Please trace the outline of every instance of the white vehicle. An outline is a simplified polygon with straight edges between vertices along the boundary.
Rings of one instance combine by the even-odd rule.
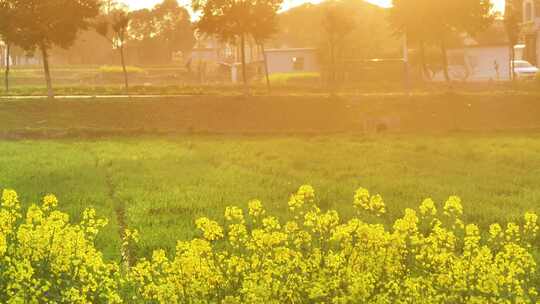
[[[538,68],[527,61],[521,60],[516,60],[513,62],[514,68],[514,72],[515,74],[517,79],[535,79],[540,70]]]

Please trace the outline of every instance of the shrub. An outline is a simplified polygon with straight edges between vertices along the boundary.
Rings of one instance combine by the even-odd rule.
[[[271,84],[284,85],[315,85],[320,83],[321,78],[319,73],[274,73],[269,76]]]
[[[101,66],[99,69],[100,72],[104,74],[118,74],[123,73],[123,69],[122,66]],[[133,74],[139,74],[144,72],[144,69],[138,67],[132,66],[126,66],[126,69],[128,73]]]

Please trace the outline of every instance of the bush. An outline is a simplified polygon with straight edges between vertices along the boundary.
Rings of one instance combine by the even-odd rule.
[[[269,76],[271,84],[284,85],[315,85],[320,83],[321,77],[319,73],[274,73]]]
[[[123,69],[122,66],[101,66],[99,69],[100,72],[104,74],[116,74],[123,73]],[[126,66],[126,69],[129,74],[139,74],[144,72],[144,69],[138,67],[132,66]]]
[[[345,222],[335,210],[322,211],[316,204],[313,187],[303,186],[288,200],[292,218],[284,222],[266,213],[260,201],[250,201],[247,211],[233,206],[225,208],[224,225],[204,217],[195,221],[201,235],[189,241],[178,242],[175,255],[169,258],[163,250],[156,250],[150,259],[144,258],[123,264],[125,271],[121,273],[119,264],[105,262],[94,246],[94,240],[99,230],[106,222],[96,218],[93,210],[85,211],[81,224],[70,224],[67,215],[55,210],[57,199],[50,195],[45,197],[41,206],[31,205],[23,219],[16,193],[4,190],[0,212],[0,299],[4,302],[98,303],[102,302],[157,303],[539,303],[538,288],[540,281],[538,269],[538,216],[527,212],[521,224],[511,222],[504,227],[494,223],[485,234],[474,224],[466,224],[461,219],[463,208],[458,197],[450,197],[440,212],[432,200],[425,200],[417,210],[407,209],[389,230],[376,221],[386,215],[386,207],[380,195],[371,195],[364,189],[357,190],[353,200],[358,214]],[[137,232],[126,231],[122,245],[124,261],[130,260],[127,251],[134,247]],[[374,224],[361,220],[360,216],[373,219]]]

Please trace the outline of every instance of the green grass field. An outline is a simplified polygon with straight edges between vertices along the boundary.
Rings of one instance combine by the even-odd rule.
[[[527,210],[540,212],[540,133],[526,133],[422,135],[320,136],[187,136],[89,139],[35,140],[2,141],[0,145],[0,188],[13,188],[19,192],[24,202],[37,202],[43,194],[54,193],[59,197],[61,208],[77,219],[85,207],[95,207],[99,214],[111,220],[98,241],[108,257],[117,258],[119,254],[119,226],[124,225],[141,230],[140,255],[158,247],[173,249],[176,240],[188,238],[194,234],[194,219],[204,215],[220,219],[226,205],[246,206],[249,199],[260,198],[269,210],[283,217],[287,216],[287,199],[302,183],[315,186],[321,207],[339,209],[344,216],[351,215],[353,191],[360,185],[384,196],[389,210],[384,222],[389,223],[402,214],[404,208],[417,206],[424,198],[431,197],[441,205],[449,195],[460,195],[464,202],[466,219],[477,222],[484,227],[491,223],[517,219]]]

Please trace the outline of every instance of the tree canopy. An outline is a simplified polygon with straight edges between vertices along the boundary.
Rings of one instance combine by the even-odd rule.
[[[16,1],[6,0],[0,0],[0,38],[5,42],[10,43],[10,41],[14,41],[17,37],[19,32],[20,32],[19,28],[16,23]]]
[[[215,36],[224,41],[233,42],[240,41],[240,47],[242,60],[242,73],[245,87],[247,87],[247,77],[245,55],[245,49],[246,39],[252,38],[259,43],[262,43],[269,38],[277,31],[276,24],[277,12],[281,6],[283,0],[254,0],[250,1],[244,0],[193,0],[192,5],[194,11],[202,14],[196,25],[199,30],[206,34]]]
[[[125,55],[125,47],[128,37],[128,30],[131,16],[127,9],[120,7],[114,7],[108,6],[107,10],[100,17],[95,26],[96,31],[101,35],[109,40],[113,48],[119,51],[124,77],[124,84],[126,92],[129,96],[129,86]]]
[[[323,31],[322,35],[324,38],[324,46],[321,50],[323,61],[329,66],[329,83],[333,92],[335,90],[337,83],[337,76],[338,66],[343,64],[343,62],[337,62],[344,60],[345,43],[349,34],[352,32],[355,26],[354,20],[351,16],[350,12],[343,7],[337,5],[337,1],[326,7],[322,21]]]
[[[214,35],[223,40],[233,40],[243,35],[247,36],[256,37],[260,39],[269,39],[277,29],[277,12],[282,4],[283,0],[258,0],[248,1],[226,0],[193,0],[192,5],[194,10],[201,13],[201,17],[197,24],[197,28],[201,31],[208,34]]]
[[[139,56],[139,60],[146,63],[170,63],[173,59],[173,55],[179,51],[186,55],[192,49],[195,44],[195,39],[193,26],[190,19],[190,15],[186,8],[179,5],[176,0],[165,0],[151,9],[142,9],[131,13],[129,35],[130,47],[137,49]]]
[[[11,29],[19,32],[14,42],[28,52],[31,53],[37,49],[41,50],[49,98],[54,96],[52,88],[49,66],[49,51],[54,46],[58,46],[64,48],[71,46],[76,39],[79,31],[88,27],[90,19],[97,15],[101,4],[99,0],[49,0],[45,1],[41,0],[4,0],[1,7],[9,7],[10,11],[10,25]]]
[[[443,0],[439,1],[425,0],[393,0],[393,6],[390,10],[389,20],[396,33],[400,35],[406,34],[408,39],[413,42],[419,43],[423,48],[423,44],[437,45],[440,47],[443,64],[444,77],[449,80],[446,50],[448,41],[451,37],[464,33],[474,36],[488,27],[493,19],[492,10],[491,12],[492,5],[490,0]]]
[[[87,28],[90,20],[98,14],[100,6],[99,0],[79,0],[75,1],[71,0],[14,0],[14,7],[17,12],[15,15],[18,29],[25,34],[18,42],[20,46],[29,51],[33,51],[38,48],[49,49],[54,46],[59,46],[65,48],[71,46],[80,30]]]
[[[345,12],[348,20],[353,25],[349,34],[344,39],[343,43],[346,47],[342,48],[344,56],[354,59],[389,57],[396,56],[399,45],[392,33],[387,21],[387,10],[377,6],[361,0],[345,0],[341,1],[328,1],[317,4],[308,3],[291,9],[278,15],[278,31],[270,43],[276,47],[313,47],[317,48],[326,43],[324,19],[329,10]]]

